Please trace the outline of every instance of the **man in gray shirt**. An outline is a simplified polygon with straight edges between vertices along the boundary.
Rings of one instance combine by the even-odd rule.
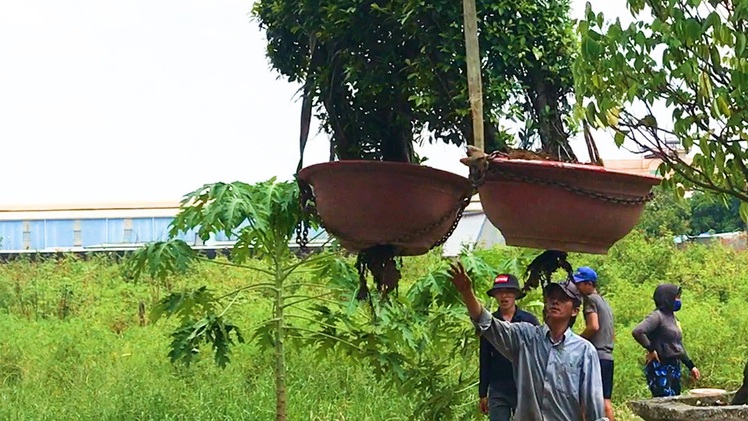
[[[613,374],[614,370],[613,357],[614,333],[614,319],[611,307],[598,293],[596,287],[598,278],[596,272],[589,267],[584,266],[578,268],[573,275],[573,281],[584,298],[584,312],[586,327],[581,336],[590,341],[596,349],[600,362],[602,380],[603,394],[605,401],[605,412],[610,421],[614,420],[613,410],[611,400],[613,385]]]
[[[515,419],[523,421],[605,421],[599,360],[592,344],[571,331],[583,299],[573,283],[551,283],[544,288],[545,313],[545,325],[535,326],[528,323],[510,323],[493,317],[479,302],[473,292],[471,282],[462,265],[458,263],[449,268],[453,283],[460,294],[478,333],[486,339],[513,364],[518,396]]]

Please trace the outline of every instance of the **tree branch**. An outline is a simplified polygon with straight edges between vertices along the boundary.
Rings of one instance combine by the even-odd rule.
[[[298,298],[302,298],[302,299],[287,303],[286,303],[281,307],[284,308],[289,307],[304,302],[317,299],[337,293],[334,291],[314,296],[298,295],[293,295],[285,297],[285,299]]]
[[[354,343],[353,343],[337,337],[321,332],[295,326],[286,325],[286,329],[301,331],[310,333],[328,338],[349,346],[350,347],[362,352],[366,351]]]
[[[252,266],[220,261],[214,259],[202,258],[197,258],[198,260],[214,264],[227,266],[240,268],[252,270],[260,272],[266,274],[270,276],[274,276],[275,275],[272,271]]]
[[[265,288],[270,290],[274,292],[278,291],[274,283],[261,283],[257,284],[253,284],[248,286],[241,287],[215,299],[217,300],[221,300],[233,295],[237,294],[240,292],[249,290],[257,288]]]

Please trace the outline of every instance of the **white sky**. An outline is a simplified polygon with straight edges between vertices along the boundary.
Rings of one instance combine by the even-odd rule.
[[[256,182],[275,176],[287,180],[295,170],[298,159],[299,102],[295,96],[298,87],[277,79],[264,55],[264,39],[255,21],[249,21],[252,1],[198,0],[0,0],[0,205],[129,201],[173,201],[204,183],[237,180]],[[466,168],[457,162],[463,151],[439,144],[425,148],[431,166],[467,175]],[[306,164],[327,160],[328,143],[324,134],[310,139],[305,158]],[[593,0],[593,8],[611,17],[626,15],[625,0]],[[629,154],[616,150],[608,136],[596,136],[603,157],[622,157]],[[582,17],[585,1],[573,0],[574,17]],[[576,152],[587,156],[582,143]]]

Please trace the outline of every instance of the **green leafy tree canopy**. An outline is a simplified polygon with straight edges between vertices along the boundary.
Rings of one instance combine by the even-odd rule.
[[[337,0],[322,4],[316,1],[262,0],[255,3],[254,14],[268,38],[267,51],[271,66],[290,81],[303,83],[308,111],[314,106],[325,130],[332,135],[331,158],[349,159],[358,158],[413,161],[412,143],[426,133],[434,135],[428,139],[461,145],[472,138],[472,125],[468,95],[462,9],[461,2],[412,0],[380,2]],[[481,0],[477,2],[482,62],[486,149],[500,149],[515,140],[502,125],[502,120],[513,119],[523,127],[519,134],[520,146],[528,147],[539,139],[546,153],[566,159],[574,157],[568,146],[568,98],[573,88],[571,65],[577,48],[567,0],[551,0],[541,3],[530,0]]]
[[[748,2],[728,0],[627,0],[633,19],[632,24],[624,25],[619,20],[606,23],[603,15],[592,11],[588,2],[585,19],[580,22],[578,29],[581,36],[581,53],[575,65],[575,82],[578,102],[585,101],[588,119],[599,126],[612,129],[619,147],[627,140],[663,159],[661,174],[674,174],[665,184],[710,191],[740,199],[742,216],[748,216],[748,147],[748,54],[746,50],[748,22]],[[656,109],[666,109],[666,113],[657,113]]]

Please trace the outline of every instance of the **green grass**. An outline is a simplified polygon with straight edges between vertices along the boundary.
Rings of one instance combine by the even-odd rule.
[[[87,262],[68,259],[36,264],[21,262],[0,266],[0,331],[5,332],[0,339],[0,420],[189,420],[201,419],[230,420],[273,420],[275,407],[273,361],[270,355],[250,345],[236,347],[230,365],[224,370],[217,368],[208,356],[189,368],[170,364],[167,358],[168,334],[173,326],[169,321],[141,327],[138,322],[138,303],[143,301],[150,305],[166,292],[164,287],[123,282],[117,265],[100,258]],[[288,395],[290,419],[328,420],[365,419],[407,419],[410,409],[408,399],[382,389],[364,366],[336,355],[320,359],[309,350],[291,348],[288,353]],[[186,278],[175,281],[174,288],[200,284],[207,276],[220,280],[216,287],[225,289],[244,281],[242,272],[209,267],[199,269]],[[244,327],[263,318],[269,308],[265,300],[258,299],[237,321]],[[62,319],[60,311],[66,291],[73,291],[67,302],[68,316]]]
[[[254,274],[215,265],[203,264],[185,277],[169,279],[167,283],[125,282],[116,263],[100,257],[85,261],[71,258],[37,263],[22,261],[0,265],[0,376],[0,420],[273,420],[275,408],[273,358],[251,343],[235,347],[231,364],[224,370],[216,367],[208,355],[190,367],[170,364],[166,356],[173,320],[139,326],[138,304],[142,302],[149,308],[169,291],[206,284],[221,292],[253,280]],[[599,269],[604,293],[614,308],[616,320],[616,366],[614,400],[619,421],[637,420],[626,406],[628,400],[648,397],[641,369],[643,352],[629,332],[653,308],[651,295],[657,282],[670,281],[684,285],[684,309],[678,314],[684,328],[686,346],[705,378],[695,386],[734,389],[739,385],[740,369],[748,356],[748,255],[717,247],[695,247],[682,251],[660,243],[649,243],[634,234],[605,256],[572,256],[574,264],[589,264]],[[291,341],[287,350],[289,420],[411,420],[420,392],[400,393],[377,380],[366,364],[340,355],[322,356]],[[233,321],[247,332],[270,312],[269,300],[260,295],[250,295],[239,311],[232,314]],[[404,284],[423,273],[426,263],[435,256],[405,260]],[[505,248],[487,252],[498,260],[507,257]],[[477,404],[477,398],[460,404],[472,413]]]

